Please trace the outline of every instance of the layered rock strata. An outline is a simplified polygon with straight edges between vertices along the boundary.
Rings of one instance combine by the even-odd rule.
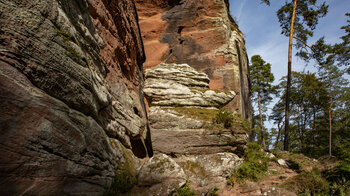
[[[203,73],[199,73],[187,64],[165,64],[163,63],[154,68],[148,69],[145,74],[146,78],[147,78],[144,90],[145,95],[148,99],[148,103],[154,106],[190,106],[213,107],[223,107],[235,97],[235,92],[231,91],[227,92],[222,92],[214,91],[209,89],[209,79],[207,75]]]
[[[134,2],[126,0],[114,1],[92,0],[81,0],[71,1],[67,0],[39,1],[22,0],[20,1],[6,0],[0,2],[0,135],[0,188],[2,195],[101,195],[106,187],[109,187],[118,175],[135,177],[138,162],[135,156],[142,157],[152,154],[152,149],[142,90],[143,84],[142,65],[145,59]]]
[[[243,128],[235,130],[231,129],[227,129],[213,121],[220,108],[224,106],[232,100],[236,96],[234,91],[227,92],[215,91],[209,89],[209,81],[208,76],[204,73],[199,73],[193,68],[185,64],[163,64],[147,69],[145,75],[145,85],[144,92],[149,104],[149,117],[152,134],[152,141],[155,152],[175,155],[188,154],[207,154],[223,152],[242,152],[249,136]]]
[[[145,85],[144,90],[145,96],[149,105],[149,119],[152,135],[152,142],[154,151],[157,155],[143,165],[140,171],[139,178],[139,183],[132,193],[136,195],[141,192],[147,195],[168,195],[178,189],[184,181],[184,177],[170,174],[176,171],[180,174],[183,170],[186,177],[191,182],[185,186],[190,186],[199,195],[207,194],[215,185],[223,189],[226,185],[226,178],[231,175],[233,170],[241,165],[242,161],[235,153],[241,154],[243,152],[248,139],[247,129],[242,126],[244,119],[238,120],[234,120],[232,127],[226,128],[221,124],[215,123],[215,118],[220,110],[218,109],[229,103],[236,95],[234,91],[227,91],[209,90],[210,78],[204,73],[200,73],[193,68],[186,64],[169,64],[163,63],[147,69],[145,73]],[[164,180],[150,180],[145,173],[151,174]],[[170,162],[180,166],[171,166]],[[158,155],[163,161],[159,160]],[[149,189],[144,186],[148,185]]]
[[[207,74],[210,80],[209,86],[211,90],[234,91],[237,95],[226,107],[238,113],[241,113],[244,118],[250,118],[249,81],[248,61],[244,43],[244,38],[237,25],[230,15],[229,10],[228,0],[219,0],[215,1],[209,0],[198,1],[188,0],[173,0],[169,1],[159,0],[137,0],[136,4],[140,20],[140,26],[145,47],[145,51],[147,59],[144,65],[146,69],[153,67],[163,62],[170,64],[187,64],[196,69],[196,71]]]

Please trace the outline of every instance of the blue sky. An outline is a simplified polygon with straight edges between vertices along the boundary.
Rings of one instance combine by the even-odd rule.
[[[275,76],[275,83],[278,83],[280,78],[287,74],[287,60],[288,38],[282,35],[276,14],[277,10],[284,4],[285,0],[271,0],[271,7],[260,3],[260,0],[230,0],[230,8],[231,14],[237,21],[240,29],[243,33],[245,37],[247,50],[249,58],[256,54],[261,55],[265,61],[272,64],[272,71]],[[329,4],[329,12],[324,18],[320,19],[319,23],[315,31],[314,37],[310,40],[310,44],[314,41],[323,36],[325,36],[326,41],[334,43],[340,41],[339,37],[344,35],[344,31],[339,28],[347,23],[345,13],[350,11],[350,0],[327,0],[327,4]],[[311,64],[306,67],[304,62],[296,57],[293,57],[292,71],[315,70],[312,64]],[[273,125],[266,123],[267,127],[271,127]]]

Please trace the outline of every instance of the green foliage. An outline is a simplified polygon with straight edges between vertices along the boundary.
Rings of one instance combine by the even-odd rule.
[[[306,52],[301,56],[305,59],[308,60],[313,59],[317,61],[321,66],[326,64],[333,65],[338,64],[340,68],[340,66],[349,66],[350,64],[350,20],[347,20],[348,24],[345,26],[341,27],[341,29],[345,30],[345,35],[339,38],[343,41],[341,43],[331,44],[326,44],[323,36],[316,43],[311,46],[312,50],[310,52]],[[350,13],[346,13],[345,15],[349,17],[350,17]],[[347,73],[350,73],[350,68],[347,68]]]
[[[233,126],[233,121],[234,119],[233,114],[232,112],[227,110],[223,108],[221,108],[218,112],[215,117],[215,122],[219,124],[223,124],[225,128],[229,128]]]
[[[188,184],[188,182],[186,182],[186,184],[182,187],[177,190],[177,196],[194,196],[195,194],[196,193],[192,190],[190,188]]]
[[[233,182],[237,181],[242,183],[245,179],[246,180],[258,181],[261,177],[265,176],[268,169],[268,164],[269,160],[266,156],[264,151],[263,151],[261,146],[256,143],[247,143],[247,148],[244,155],[244,160],[243,164],[239,168],[234,171],[233,175],[229,181]]]
[[[329,102],[329,98],[325,83],[319,79],[316,75],[308,72],[292,72],[292,82],[290,89],[290,96],[291,100],[290,111],[290,125],[289,125],[291,140],[291,146],[290,144],[291,151],[304,152],[309,156],[316,155],[315,152],[319,146],[318,143],[323,139],[327,138],[327,136],[320,135],[321,131],[318,128],[319,123],[323,123],[322,119],[328,114]],[[286,86],[286,78],[282,78],[280,84],[277,86],[280,93],[280,99],[274,106],[270,117],[278,127],[279,131],[284,125],[284,112],[285,108],[284,104],[286,96],[285,88]],[[327,127],[327,125],[323,125],[320,127]],[[275,144],[276,148],[279,144]]]
[[[251,65],[249,66],[251,83],[252,87],[251,86],[252,98],[252,103],[257,103],[259,110],[259,123],[254,123],[259,125],[260,129],[260,135],[259,140],[263,147],[266,148],[265,139],[263,120],[264,116],[263,112],[267,110],[267,105],[271,102],[273,93],[275,95],[275,88],[272,84],[274,80],[274,76],[271,72],[271,64],[267,63],[258,55],[255,55],[251,57]],[[255,120],[256,118],[252,118]]]
[[[285,125],[284,149],[288,151],[289,149],[290,138],[289,129],[289,107],[291,98],[290,97],[290,91],[289,91],[291,82],[292,50],[293,45],[299,50],[297,55],[304,56],[307,46],[307,42],[308,38],[313,36],[313,32],[318,22],[319,18],[324,17],[328,11],[328,7],[325,3],[317,4],[317,0],[307,0],[299,1],[295,0],[290,2],[286,1],[284,6],[281,7],[277,12],[277,16],[279,20],[280,25],[282,29],[282,34],[290,38],[288,54],[288,67],[287,88],[285,106],[285,120],[286,118]],[[298,41],[294,45],[292,41],[294,37]],[[267,0],[266,4],[270,4]]]
[[[291,187],[289,188],[297,191],[299,195],[328,195],[330,187],[328,182],[323,178],[319,169],[313,167],[312,171],[306,171],[290,179],[286,182],[287,187]]]
[[[220,190],[217,186],[213,186],[215,187],[209,192],[208,196],[218,196],[219,195],[218,192]]]
[[[337,166],[333,168],[323,171],[324,176],[330,184],[331,190],[331,194],[334,195],[339,195],[341,196],[350,195],[350,162],[347,158],[343,160],[339,161]]]
[[[264,104],[270,102],[272,99],[272,95],[274,91],[274,88],[272,84],[274,80],[274,76],[271,72],[271,65],[270,63],[266,63],[259,55],[255,55],[251,57],[251,65],[249,66],[250,72],[251,86],[252,84],[251,91],[254,97],[255,95],[255,101],[257,98],[257,94],[260,94],[261,98],[261,102]]]
[[[307,42],[308,38],[313,36],[313,32],[316,27],[319,19],[327,14],[328,10],[328,5],[324,2],[317,5],[317,0],[304,0],[302,1],[298,0],[297,3],[294,25],[294,37],[297,37],[297,43],[295,44],[296,48],[302,51],[305,49],[305,43]],[[293,11],[293,1],[288,2],[286,1],[284,6],[281,7],[277,12],[277,16],[282,30],[281,34],[285,35],[285,36],[289,37],[292,17]]]

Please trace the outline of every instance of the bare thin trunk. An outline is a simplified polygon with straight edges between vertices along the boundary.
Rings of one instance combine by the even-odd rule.
[[[287,84],[286,101],[285,106],[286,104],[285,111],[286,118],[285,121],[285,132],[284,145],[284,149],[285,151],[289,151],[289,111],[290,95],[291,75],[292,54],[292,49],[293,37],[294,27],[295,15],[297,4],[297,0],[294,0],[294,3],[293,12],[290,30],[289,42],[288,55],[288,65]]]
[[[312,149],[314,153],[314,147],[316,139],[316,111],[317,110],[313,109],[313,127],[312,132],[313,138]]]
[[[256,135],[255,128],[256,125],[254,117],[253,116],[252,123],[252,129],[251,134],[249,138],[250,143],[251,142],[254,142],[255,140]]]
[[[329,130],[330,128],[329,132],[330,130],[329,135],[330,133],[329,138],[329,155],[331,158],[332,154],[332,109],[333,101],[332,90],[330,93],[330,99],[331,103],[330,101],[329,114]]]
[[[305,148],[305,137],[304,139],[306,128],[307,115],[307,111],[305,111],[305,109],[304,110],[303,114],[304,113],[302,124],[302,134],[301,132],[302,140],[301,138],[302,144],[301,142],[302,150],[306,149]],[[303,108],[304,108],[306,108],[304,106],[303,104]]]
[[[302,119],[301,114],[300,110],[301,112],[300,106],[298,106],[298,116],[297,120],[298,118],[297,125],[297,130],[299,134],[300,142],[299,146],[300,144],[300,150],[302,147],[302,143],[301,138],[302,140],[301,127],[301,117]]]
[[[273,148],[277,149],[277,147],[281,133],[282,126],[281,128],[280,124],[285,116],[283,116],[279,121],[277,126],[278,128],[278,133],[275,143],[275,147]]]
[[[264,132],[263,121],[261,107],[261,101],[260,92],[258,92],[258,103],[259,109],[260,125],[260,130],[261,144],[264,150],[267,150],[265,141],[264,136]]]

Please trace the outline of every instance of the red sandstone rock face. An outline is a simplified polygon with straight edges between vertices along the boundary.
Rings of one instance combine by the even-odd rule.
[[[233,90],[239,95],[227,107],[242,113],[246,118],[250,118],[249,103],[249,80],[248,61],[245,49],[243,36],[235,23],[228,13],[228,1],[224,0],[215,1],[209,0],[198,1],[186,0],[169,1],[159,0],[137,0],[136,4],[140,21],[140,26],[145,48],[146,57],[145,68],[153,67],[162,62],[179,64],[184,63],[188,64],[193,67],[198,71],[206,73],[210,79],[210,88],[218,90]]]
[[[126,0],[113,1],[101,0],[80,0],[72,1],[66,0],[54,1],[6,0],[0,2],[0,145],[0,195],[70,195],[74,194],[85,195],[101,195],[106,186],[110,185],[117,171],[121,169],[120,164],[125,163],[125,154],[134,159],[130,149],[140,158],[152,153],[152,149],[142,90],[143,83],[142,66],[144,55],[134,2]]]

